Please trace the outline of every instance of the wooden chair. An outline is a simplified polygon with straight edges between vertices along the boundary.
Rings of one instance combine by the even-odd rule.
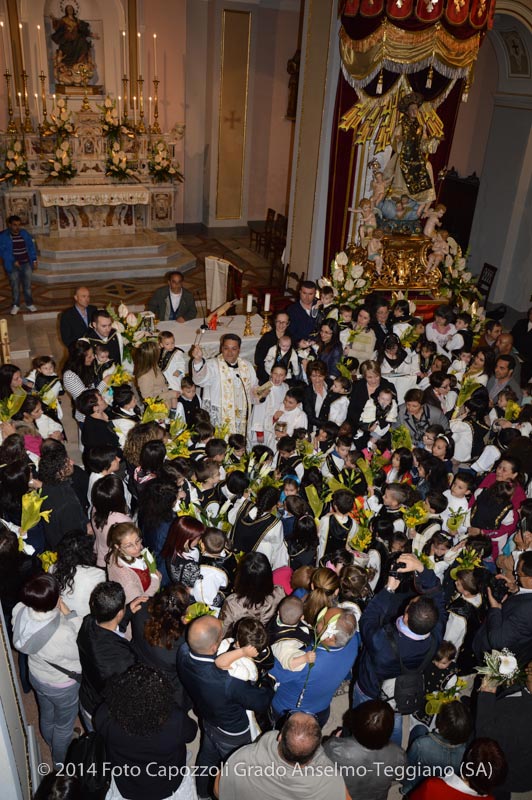
[[[260,249],[262,237],[274,230],[273,229],[276,211],[272,208],[268,208],[266,218],[264,222],[248,223],[249,231],[249,242],[250,250],[254,242],[254,248],[256,251]]]
[[[485,262],[477,282],[477,287],[484,301],[484,305],[487,302],[498,268]]]
[[[269,258],[271,256],[274,261],[276,257],[280,258],[286,245],[286,238],[288,221],[286,216],[278,213],[276,217],[273,229],[270,237],[265,239],[263,250],[265,258]]]

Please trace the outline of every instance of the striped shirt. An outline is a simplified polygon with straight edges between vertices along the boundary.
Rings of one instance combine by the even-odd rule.
[[[13,252],[14,260],[20,264],[27,263],[30,261],[29,257],[24,239],[20,234],[15,234],[11,233],[12,242],[13,246]]]

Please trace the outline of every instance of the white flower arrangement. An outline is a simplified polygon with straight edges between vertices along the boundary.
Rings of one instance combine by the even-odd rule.
[[[166,182],[175,180],[182,182],[184,177],[177,167],[173,166],[166,144],[162,141],[157,141],[153,147],[150,159],[148,163],[148,168],[154,182]]]
[[[442,296],[447,297],[461,310],[465,310],[464,305],[465,300],[471,303],[480,299],[480,294],[475,284],[475,276],[466,269],[467,257],[463,257],[462,250],[454,238],[450,237],[446,240],[450,251],[445,257],[443,264],[440,268],[442,273],[442,280],[439,287],[439,292]]]
[[[119,141],[114,141],[110,149],[106,164],[106,176],[116,178],[119,180],[139,180],[134,171],[129,165],[129,163],[126,152],[122,150]]]
[[[509,686],[518,682],[522,676],[517,660],[514,654],[506,648],[500,651],[494,650],[484,655],[484,666],[476,668],[476,672],[481,675],[493,685],[498,686]]]
[[[56,180],[63,181],[70,180],[76,176],[77,170],[74,165],[69,142],[66,138],[59,142],[54,154],[53,158],[48,159],[48,174],[46,181]]]
[[[71,112],[68,109],[66,100],[62,98],[59,98],[56,103],[55,111],[51,115],[51,124],[49,130],[49,134],[55,134],[63,139],[68,137],[78,135],[73,121]]]
[[[133,349],[139,347],[142,342],[155,339],[156,337],[153,327],[154,312],[146,311],[138,313],[131,312],[125,304],[121,302],[116,311],[110,303],[106,309],[113,320],[113,327],[122,335],[124,344],[124,356],[127,360],[131,359]]]
[[[28,181],[30,176],[27,162],[22,141],[17,139],[7,149],[4,162],[4,168],[0,175],[0,182],[10,182],[16,185],[20,183],[24,183]]]
[[[328,286],[332,287],[338,303],[355,305],[360,302],[369,289],[370,281],[364,274],[364,266],[355,262],[346,252],[340,251],[335,257],[330,266],[330,278],[323,277],[317,281],[320,287]]]

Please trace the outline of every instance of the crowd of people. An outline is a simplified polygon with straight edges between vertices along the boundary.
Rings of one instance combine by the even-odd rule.
[[[107,798],[255,798],[385,798],[394,782],[408,798],[510,797],[511,792],[532,789],[526,758],[532,655],[532,464],[529,342],[532,316],[512,334],[490,320],[477,342],[469,315],[441,305],[428,322],[416,317],[408,301],[369,296],[360,306],[337,305],[332,291],[304,280],[297,301],[274,315],[272,330],[259,338],[253,363],[240,355],[241,339],[233,333],[222,335],[219,355],[208,359],[198,343],[186,354],[165,327],[137,347],[130,381],[112,381],[123,361],[123,340],[108,311],[91,306],[89,288],[78,287],[74,306],[62,314],[61,335],[69,353],[60,373],[50,355],[37,355],[28,375],[15,365],[0,366],[0,397],[11,417],[0,425],[0,597],[11,644],[18,654],[22,687],[37,696],[41,732],[57,769],[38,790],[37,797],[53,797],[51,786],[62,786],[62,797],[75,797],[80,778],[63,772],[78,715],[86,732],[97,732],[108,765]],[[178,273],[152,299],[162,320],[183,321],[195,312]],[[62,420],[71,410],[79,432],[82,466],[68,457]],[[517,666],[497,678],[476,673],[495,650]],[[344,723],[324,739],[334,697]],[[187,748],[200,726],[201,739],[194,771],[187,759]],[[41,492],[40,513],[27,524],[27,499]],[[158,398],[159,415],[150,417],[148,398]]]

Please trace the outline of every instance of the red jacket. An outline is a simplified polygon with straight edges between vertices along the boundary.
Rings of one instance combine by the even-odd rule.
[[[468,794],[448,785],[445,780],[438,778],[428,778],[421,784],[412,791],[409,795],[410,800],[471,800],[471,797],[478,796],[483,798],[483,800],[494,800],[493,795],[474,795]]]

